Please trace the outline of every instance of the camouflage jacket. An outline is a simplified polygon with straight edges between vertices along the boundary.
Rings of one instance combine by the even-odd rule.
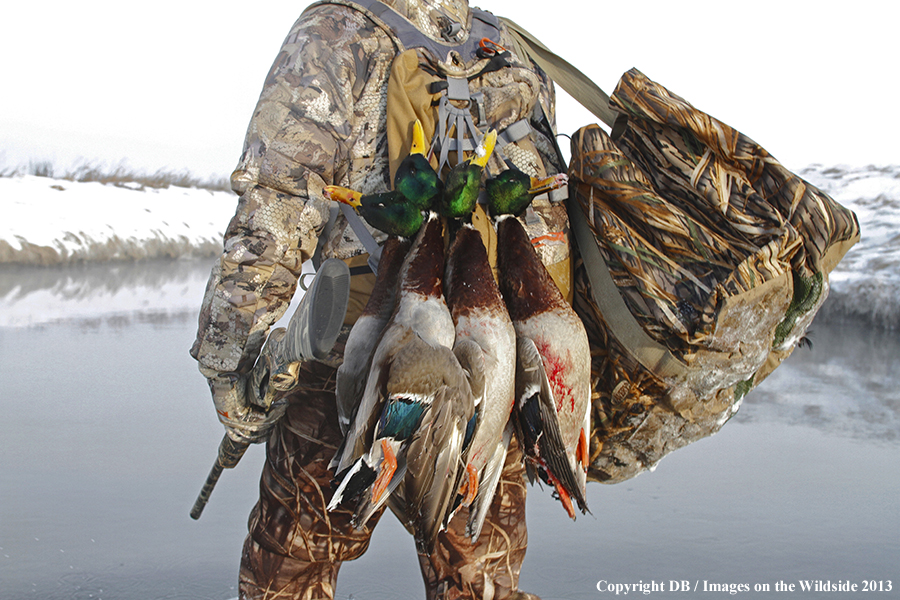
[[[292,27],[268,75],[247,132],[243,153],[231,179],[233,189],[241,196],[234,216],[227,228],[223,254],[212,270],[200,313],[198,335],[190,351],[208,378],[223,373],[248,373],[272,324],[285,312],[294,293],[303,262],[312,257],[321,236],[323,257],[349,258],[366,251],[341,214],[327,233],[323,233],[333,205],[322,196],[322,187],[332,183],[371,193],[390,189],[386,135],[387,85],[393,59],[404,48],[368,15],[339,3],[310,6]],[[513,54],[509,67],[472,79],[470,89],[484,92],[485,123],[500,129],[518,120],[531,119],[538,101],[551,129],[555,129],[555,102],[552,82],[530,62],[526,63]],[[382,0],[432,39],[440,40],[440,21],[445,16],[472,24],[466,0]],[[539,199],[528,227],[531,237],[556,241],[549,244],[536,243],[545,264],[568,259],[568,233],[564,206]],[[506,146],[504,154],[520,169],[536,176],[566,171],[554,154],[554,140],[533,130],[528,139]],[[508,49],[514,48],[508,33],[501,25],[499,43]],[[478,58],[458,67],[466,72],[479,72]],[[442,63],[459,62],[459,56],[429,57]]]

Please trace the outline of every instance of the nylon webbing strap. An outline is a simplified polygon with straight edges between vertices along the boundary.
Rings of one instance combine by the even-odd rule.
[[[476,49],[481,39],[485,37],[492,39],[498,38],[499,20],[491,13],[475,8],[471,8],[472,17],[471,30],[466,40],[460,43],[435,41],[427,37],[406,18],[391,7],[377,0],[324,0],[311,5],[334,4],[346,6],[367,12],[369,16],[374,16],[378,24],[385,27],[403,45],[403,49],[418,47],[425,48],[440,60],[444,60],[450,51],[456,51],[463,55]],[[463,28],[467,25],[462,23]]]
[[[532,129],[528,119],[523,119],[513,123],[497,135],[497,145],[501,148],[525,138],[532,134]]]
[[[612,127],[618,115],[609,106],[609,96],[591,80],[571,64],[553,52],[532,35],[512,21],[501,17],[501,21],[506,24],[512,36],[524,52],[528,56],[556,83],[575,99],[607,125]]]
[[[369,255],[368,262],[370,268],[377,276],[377,270],[382,250],[370,232],[363,223],[361,218],[355,210],[346,204],[340,203],[339,206],[343,214],[358,238],[365,248]]]
[[[586,272],[591,286],[593,299],[614,336],[643,366],[656,375],[663,378],[684,377],[688,368],[664,346],[649,336],[628,308],[615,283],[582,211],[571,196],[567,203],[569,222],[585,265]],[[554,53],[536,38],[511,20],[501,18],[522,51],[547,73],[550,78],[607,125],[612,127],[618,114],[609,107],[609,96],[578,69]]]
[[[578,249],[583,259],[595,302],[615,338],[645,367],[652,373],[662,378],[683,377],[687,371],[686,366],[671,354],[667,348],[650,337],[637,321],[625,303],[611,275],[583,213],[575,200],[570,198],[567,205],[570,226],[575,236]]]
[[[339,210],[338,205],[341,203],[332,203],[333,205],[329,207],[329,218],[325,225],[322,233],[319,237],[316,248],[312,258],[313,265],[316,271],[323,261],[322,256],[323,248],[325,244],[325,240],[328,239],[336,221]],[[301,286],[305,292],[306,288],[303,285],[301,277]]]

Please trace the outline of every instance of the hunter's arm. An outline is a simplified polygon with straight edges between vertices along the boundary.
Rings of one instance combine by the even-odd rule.
[[[271,325],[284,313],[294,293],[303,262],[311,257],[331,207],[321,194],[323,185],[345,180],[358,135],[354,122],[361,120],[356,113],[357,103],[381,62],[377,57],[393,50],[385,35],[354,11],[338,6],[323,6],[307,12],[294,24],[268,76],[246,136],[243,155],[232,177],[232,186],[241,195],[236,213],[226,231],[223,255],[213,269],[201,309],[198,334],[191,350],[205,376],[249,372]]]

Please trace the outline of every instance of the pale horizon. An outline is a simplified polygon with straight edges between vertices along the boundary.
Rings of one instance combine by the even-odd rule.
[[[6,92],[0,98],[0,168],[46,161],[63,170],[81,162],[111,166],[124,165],[142,171],[186,170],[200,177],[229,175],[239,157],[245,131],[266,74],[288,30],[307,4],[274,0],[252,10],[209,10],[209,4],[164,1],[145,6],[97,0],[75,5],[66,2],[16,3],[6,10],[8,29],[0,39]],[[792,170],[812,164],[900,165],[900,121],[893,113],[899,85],[892,62],[900,53],[894,32],[900,10],[895,4],[864,0],[853,5],[762,0],[741,11],[735,5],[712,1],[652,2],[589,4],[567,0],[549,5],[532,0],[487,0],[470,3],[515,20],[611,93],[622,73],[634,67],[704,111],[748,135]],[[557,122],[561,134],[597,120],[560,91]]]

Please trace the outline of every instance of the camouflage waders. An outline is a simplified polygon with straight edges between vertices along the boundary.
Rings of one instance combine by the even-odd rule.
[[[328,466],[342,438],[338,424],[334,395],[335,369],[321,363],[305,363],[299,388],[290,393],[287,411],[275,427],[267,446],[267,456],[261,479],[260,499],[250,515],[249,534],[244,544],[240,574],[240,598],[256,600],[282,598],[314,600],[334,597],[340,563],[360,557],[365,551],[380,514],[375,515],[360,532],[350,524],[352,512],[341,507],[328,513],[325,509],[331,497],[333,473]],[[524,469],[521,452],[513,439],[493,504],[480,536],[474,543],[465,536],[466,509],[456,515],[447,531],[440,533],[434,554],[418,557],[429,599],[486,598],[526,598],[531,596],[516,592],[519,574],[527,546]]]

